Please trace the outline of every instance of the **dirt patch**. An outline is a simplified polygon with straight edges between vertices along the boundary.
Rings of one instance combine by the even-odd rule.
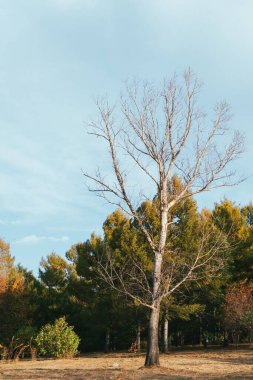
[[[149,369],[143,368],[144,359],[144,355],[125,355],[121,354],[105,355],[89,355],[73,359],[51,360],[23,361],[6,363],[0,361],[0,380],[39,380],[52,379],[73,380],[128,380],[161,380],[212,379],[253,379],[253,351],[249,350],[240,350],[236,351],[222,350],[217,351],[190,351],[171,353],[165,355],[161,355],[160,362],[161,366],[157,368],[153,368]]]

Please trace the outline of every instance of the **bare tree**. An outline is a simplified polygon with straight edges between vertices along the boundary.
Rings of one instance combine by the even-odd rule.
[[[204,231],[195,255],[186,263],[181,262],[176,251],[168,251],[167,246],[168,226],[174,222],[169,219],[169,211],[180,202],[189,197],[214,188],[233,185],[234,170],[229,170],[230,164],[239,157],[243,149],[243,139],[237,131],[228,144],[223,140],[228,131],[227,124],[230,119],[229,107],[224,101],[215,106],[213,121],[206,123],[206,116],[197,106],[197,98],[201,85],[189,69],[183,77],[181,86],[175,77],[167,81],[158,90],[148,84],[126,86],[126,92],[121,96],[119,106],[111,107],[105,99],[96,101],[99,115],[98,120],[91,123],[92,134],[104,140],[108,146],[113,169],[114,179],[109,179],[98,170],[95,175],[83,174],[96,185],[90,189],[134,219],[139,229],[145,238],[153,256],[152,284],[139,263],[121,268],[115,266],[111,255],[108,251],[105,258],[98,264],[101,277],[114,288],[126,294],[140,303],[150,308],[149,340],[145,366],[159,365],[158,328],[161,302],[187,281],[195,278],[195,273],[199,268],[208,266],[217,253],[224,249],[224,238],[210,244],[214,239],[213,231],[207,236]],[[157,194],[157,204],[159,215],[159,231],[155,238],[144,219],[137,209],[137,204],[144,199],[149,199],[149,191],[153,196]],[[181,180],[183,185],[179,192],[171,193],[170,183],[175,173]],[[135,189],[139,188],[138,197],[134,191],[129,162],[130,158],[133,162],[136,182]],[[145,193],[141,186],[145,176],[147,180]],[[128,273],[128,282],[124,281]]]

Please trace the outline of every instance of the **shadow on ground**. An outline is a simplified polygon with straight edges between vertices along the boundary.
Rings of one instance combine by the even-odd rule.
[[[202,379],[208,380],[209,379],[232,379],[234,380],[253,379],[253,375],[252,372],[245,372],[235,375],[213,376],[212,374],[209,378],[207,374],[201,376],[196,374],[188,375],[183,375],[172,373],[167,369],[157,369],[159,368],[148,370],[144,369],[135,371],[129,370],[117,370],[93,369],[89,370],[73,369],[55,369],[53,370],[40,368],[32,369],[31,370],[23,369],[16,370],[12,369],[0,372],[0,379],[3,380],[54,380],[58,379],[67,380],[179,380]]]

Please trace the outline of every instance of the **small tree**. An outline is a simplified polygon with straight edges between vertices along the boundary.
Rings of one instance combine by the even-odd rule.
[[[225,302],[223,307],[224,313],[224,320],[225,328],[231,331],[236,341],[236,344],[238,344],[239,337],[239,333],[244,330],[248,332],[251,340],[252,336],[253,326],[253,284],[246,284],[245,282],[241,282],[233,286],[227,290],[225,297]]]
[[[47,324],[41,328],[41,329],[35,340],[38,348],[38,351],[41,356],[61,358],[62,357],[73,357],[77,352],[78,347],[80,340],[73,330],[73,327],[68,325],[64,317],[55,320],[54,324]]]
[[[100,276],[114,288],[126,294],[134,300],[150,309],[149,338],[145,366],[159,365],[158,328],[161,303],[164,298],[168,297],[187,281],[196,280],[198,270],[211,262],[213,257],[224,248],[224,241],[204,233],[194,255],[190,255],[187,263],[179,258],[178,252],[170,249],[168,238],[168,229],[175,221],[169,218],[170,211],[179,203],[192,196],[214,188],[233,184],[234,170],[228,170],[229,164],[239,157],[243,149],[242,139],[239,133],[235,133],[230,143],[219,141],[226,133],[230,115],[228,106],[224,101],[216,105],[211,123],[206,125],[204,112],[197,108],[197,97],[201,85],[189,69],[183,76],[183,85],[178,84],[175,78],[165,82],[161,88],[156,89],[147,83],[141,88],[136,84],[126,87],[126,94],[121,97],[119,111],[105,100],[96,101],[99,115],[98,120],[91,123],[92,134],[106,142],[109,151],[114,177],[107,178],[99,169],[95,175],[83,174],[96,185],[89,189],[134,219],[136,228],[142,233],[151,252],[153,269],[152,284],[148,281],[144,271],[136,260],[132,260],[132,269],[127,277],[115,268],[112,256],[108,250],[105,258],[98,262]],[[145,200],[151,200],[156,195],[156,208],[159,220],[156,235],[150,227],[145,214],[139,212],[138,206]],[[172,179],[175,173],[183,185],[175,193],[171,187]],[[130,167],[134,167],[134,175],[130,175]],[[216,272],[219,267],[216,262],[215,266]],[[141,286],[142,293],[138,292]],[[119,118],[117,123],[115,116]],[[134,281],[137,286],[133,286]]]
[[[0,340],[7,344],[16,333],[17,329],[21,328],[25,324],[30,323],[32,314],[32,308],[29,301],[27,293],[27,288],[24,274],[20,266],[14,266],[14,260],[15,258],[11,256],[9,244],[0,239]]]

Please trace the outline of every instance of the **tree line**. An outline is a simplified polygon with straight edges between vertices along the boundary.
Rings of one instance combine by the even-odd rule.
[[[54,252],[41,261],[38,278],[25,268],[15,264],[7,243],[0,241],[0,342],[2,346],[8,345],[14,337],[30,338],[36,335],[42,326],[64,316],[80,338],[80,352],[124,350],[138,351],[146,348],[150,310],[139,302],[138,296],[142,291],[142,285],[135,289],[137,296],[134,300],[112,288],[99,275],[98,266],[108,264],[107,256],[109,251],[114,266],[119,273],[124,272],[127,279],[131,282],[128,266],[133,257],[144,268],[147,281],[152,281],[152,262],[145,240],[135,225],[135,221],[125,216],[119,209],[108,216],[103,225],[104,236],[91,235],[90,239],[72,246],[66,253],[64,258]],[[250,342],[252,338],[253,320],[253,206],[250,204],[242,208],[227,200],[217,203],[212,211],[206,209],[199,212],[195,201],[191,196],[174,207],[173,214],[174,222],[168,231],[170,244],[175,244],[179,252],[177,259],[186,266],[190,251],[194,254],[196,247],[202,240],[201,232],[204,224],[205,234],[209,231],[212,240],[221,234],[227,242],[218,256],[211,257],[209,266],[205,265],[197,277],[192,279],[162,302],[159,323],[159,348],[166,353],[171,345],[176,346],[202,344],[223,344],[245,342]],[[139,208],[140,216],[143,212],[149,220],[149,228],[155,230],[157,224],[156,199],[152,203],[144,202]],[[174,177],[174,188],[180,187],[180,181]],[[215,276],[209,274],[215,270]],[[121,281],[117,276],[114,281]]]

